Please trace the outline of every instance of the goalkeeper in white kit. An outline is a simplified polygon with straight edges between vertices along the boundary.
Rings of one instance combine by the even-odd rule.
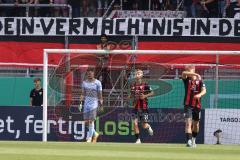
[[[93,143],[97,142],[97,138],[99,137],[99,134],[95,131],[94,122],[96,119],[97,114],[97,110],[98,106],[102,107],[103,103],[102,90],[102,85],[100,81],[94,78],[95,74],[95,69],[93,68],[89,68],[87,71],[87,78],[82,84],[82,89],[80,97],[80,111],[82,107],[83,104],[83,116],[86,126],[88,126],[88,131],[86,139],[86,142],[93,142]]]

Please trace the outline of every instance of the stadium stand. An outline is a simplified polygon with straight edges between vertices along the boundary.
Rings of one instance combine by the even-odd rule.
[[[60,16],[67,17],[70,11],[69,7],[63,5],[70,5],[72,10],[72,17],[97,17],[106,16],[110,15],[112,11],[117,10],[130,10],[135,11],[139,10],[158,11],[166,12],[171,11],[182,11],[186,12],[186,17],[205,18],[215,18],[226,17],[233,18],[237,11],[240,5],[239,0],[219,0],[221,1],[213,0],[155,0],[97,0],[87,0],[79,1],[75,0],[63,1],[57,1],[53,3],[51,0],[47,1],[27,0],[16,0],[18,1],[10,0],[0,0],[0,6],[2,9],[0,12],[0,16],[12,17],[23,16],[34,16],[38,17],[39,16],[43,17],[50,16]],[[49,5],[49,7],[39,7],[42,5]],[[27,7],[30,5],[35,5],[35,7]],[[60,5],[57,7],[53,5]]]

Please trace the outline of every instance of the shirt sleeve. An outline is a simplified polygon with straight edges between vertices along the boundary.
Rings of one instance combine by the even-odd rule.
[[[31,90],[30,94],[30,98],[34,97],[33,96],[33,90]]]
[[[205,88],[206,86],[204,82],[202,80],[200,83],[201,88]]]
[[[98,91],[102,91],[102,85],[100,81],[99,80],[97,87]]]
[[[151,86],[150,85],[146,83],[145,86],[145,91],[146,93],[150,93],[152,90]]]
[[[84,90],[85,86],[85,82],[83,81],[81,85],[82,90]]]

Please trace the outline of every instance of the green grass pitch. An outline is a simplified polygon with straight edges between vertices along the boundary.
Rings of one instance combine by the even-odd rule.
[[[157,160],[240,160],[240,145],[198,145],[197,148],[188,148],[183,144],[140,144],[118,143],[103,143],[91,144],[75,142],[49,142],[45,143],[41,142],[18,142],[0,141],[0,160],[152,160],[150,159]]]

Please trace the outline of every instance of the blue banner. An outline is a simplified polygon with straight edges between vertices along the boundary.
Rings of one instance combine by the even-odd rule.
[[[42,139],[43,126],[42,115],[42,107],[0,107],[0,140],[18,140],[41,141]],[[140,136],[143,142],[150,143],[183,143],[185,142],[183,110],[177,109],[149,109],[149,121],[154,131],[154,136],[149,136],[146,130],[141,129]],[[48,141],[85,141],[87,130],[82,119],[82,113],[78,112],[77,108],[55,107],[48,107]],[[96,129],[100,134],[99,141],[104,142],[134,142],[135,140],[132,118],[132,109],[128,108],[105,108],[104,112],[99,113],[98,117],[95,124]],[[197,140],[198,143],[204,143],[204,109],[201,116],[200,131]],[[140,129],[142,125],[139,123]]]

